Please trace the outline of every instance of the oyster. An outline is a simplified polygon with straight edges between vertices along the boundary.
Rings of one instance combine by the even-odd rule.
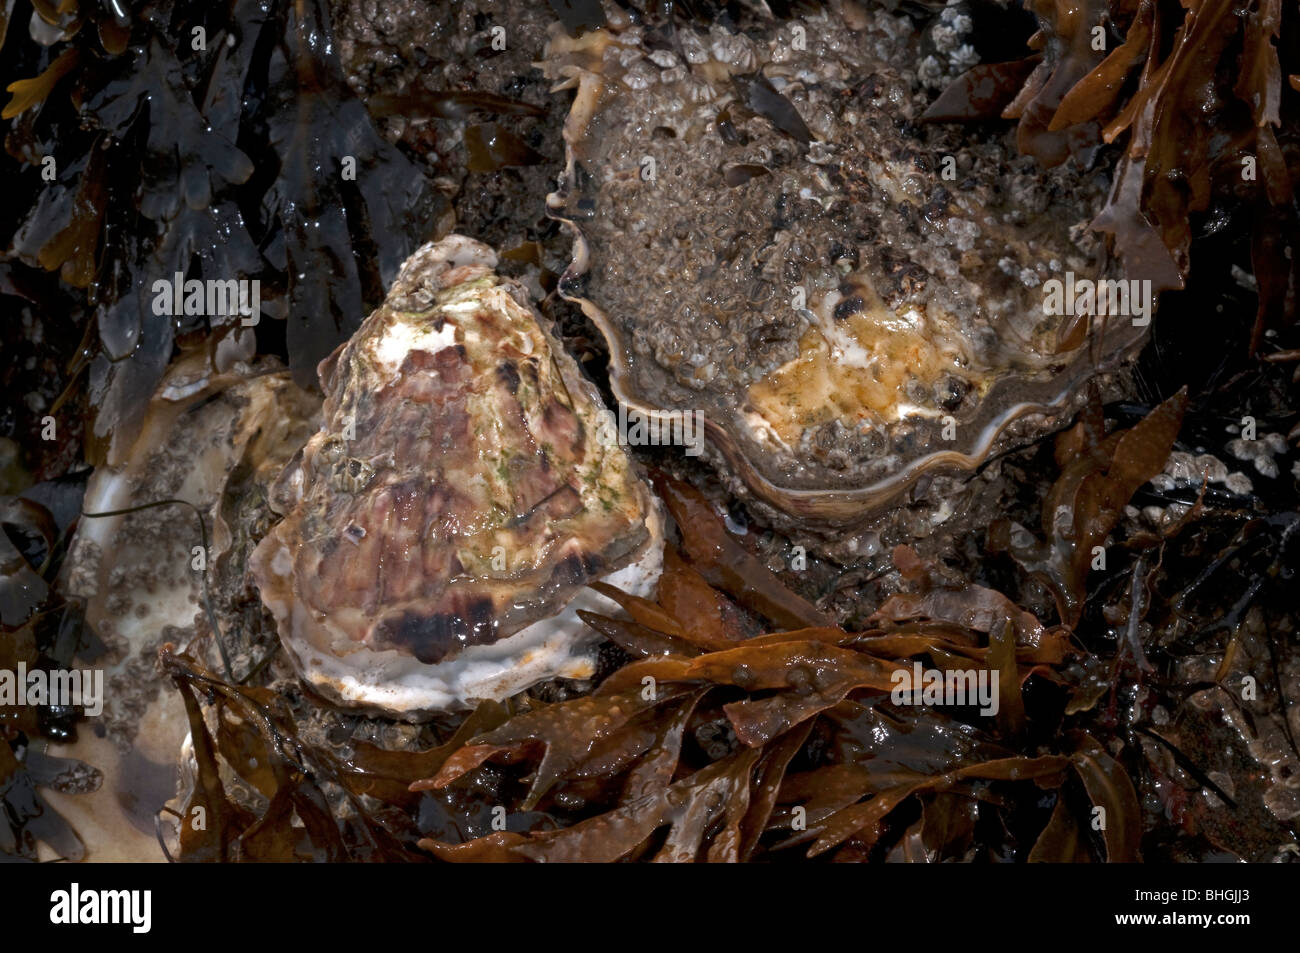
[[[575,610],[613,605],[582,587],[599,578],[643,594],[658,576],[663,528],[656,503],[621,446],[609,439],[608,414],[574,362],[539,324],[522,287],[495,274],[496,255],[484,244],[454,235],[422,247],[405,263],[384,304],[318,370],[326,396],[322,427],[286,468],[272,491],[272,504],[285,515],[253,552],[249,567],[300,676],[334,702],[405,716],[507,696],[549,677],[593,675],[592,641]]]
[[[169,643],[218,667],[220,659],[204,608],[205,575],[229,644],[242,644],[234,602],[244,600],[244,557],[247,535],[233,511],[241,498],[255,509],[258,495],[247,488],[269,484],[314,429],[320,401],[295,385],[288,371],[267,357],[217,371],[203,349],[182,354],[166,371],[131,443],[120,448],[122,458],[97,467],[89,480],[77,529],[62,569],[61,589],[70,601],[81,605],[88,630],[106,646],[104,655],[90,649],[80,660],[104,668],[106,687],[102,714],[70,743],[49,746],[48,755],[84,760],[105,772],[102,788],[84,795],[50,792],[50,805],[75,826],[92,861],[161,860],[154,816],[174,792],[174,763],[187,729],[185,708],[157,663],[159,648]],[[211,533],[202,563],[194,562],[204,535],[196,524],[199,514]],[[253,665],[245,650],[233,657],[241,674]]]
[[[922,54],[916,32],[901,15],[825,12],[783,23],[745,13],[739,33],[721,25],[658,30],[608,6],[608,26],[575,39],[554,29],[543,66],[549,78],[577,90],[565,131],[567,166],[549,208],[575,232],[575,253],[560,290],[579,302],[609,341],[614,395],[644,416],[699,410],[706,415],[711,457],[732,480],[729,488],[768,504],[764,512],[805,526],[857,524],[894,502],[926,472],[967,475],[1000,450],[1069,416],[1087,378],[1131,355],[1144,338],[1145,320],[1051,312],[1049,282],[1116,277],[1101,240],[1085,227],[1106,198],[1107,176],[1070,163],[1045,172],[1015,151],[1010,134],[975,138],[920,121],[932,97],[919,77]]]

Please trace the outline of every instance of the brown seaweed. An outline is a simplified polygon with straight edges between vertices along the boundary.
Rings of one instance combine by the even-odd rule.
[[[1089,569],[1129,500],[1141,485],[1161,471],[1176,438],[1187,403],[1186,391],[1178,392],[1130,430],[1116,433],[1099,442],[1095,418],[1086,417],[1058,439],[1058,461],[1069,460],[1043,504],[1044,543],[1004,519],[990,527],[989,542],[992,550],[1009,552],[1026,570],[1044,582],[1054,594],[1062,621],[1071,626],[1078,622],[1086,592],[1086,581]]]
[[[349,334],[435,216],[437,201],[420,172],[373,129],[367,112],[342,79],[324,3],[240,0],[215,13],[190,0],[151,0],[119,22],[102,4],[73,4],[61,40],[46,52],[32,42],[7,58],[3,72],[12,97],[3,114],[12,120],[2,164],[30,198],[3,217],[11,257],[31,267],[60,272],[72,295],[62,307],[72,313],[86,339],[80,356],[75,338],[63,344],[89,390],[89,456],[96,463],[121,453],[176,346],[213,343],[231,330],[231,316],[157,315],[152,287],[157,279],[254,279],[263,283],[264,318],[288,318],[286,354],[305,380],[322,357]],[[202,47],[189,31],[195,23],[205,32]],[[47,159],[56,175],[46,182]]]
[[[171,646],[163,647],[160,662],[182,695],[190,725],[197,779],[177,819],[182,861],[416,860],[378,820],[361,808],[351,787],[344,782],[349,770],[327,751],[307,745],[294,729],[285,700],[270,689],[233,686],[218,679],[189,657],[175,654]],[[234,799],[221,780],[218,755],[268,799],[260,814]],[[324,791],[329,785],[354,807],[349,816],[341,819]],[[198,700],[205,696],[211,698],[219,728],[215,739]]]
[[[1067,626],[1049,624],[999,590],[964,582],[903,546],[893,556],[906,589],[886,599],[861,632],[835,626],[748,553],[697,491],[662,476],[658,481],[693,562],[667,545],[665,580],[654,600],[599,586],[629,617],[584,613],[587,622],[630,655],[589,693],[546,703],[534,697],[479,707],[442,745],[399,751],[359,742],[345,759],[307,744],[296,732],[282,699],[266,690],[228,687],[186,660],[164,654],[164,663],[187,692],[200,776],[189,806],[212,805],[219,823],[200,838],[182,838],[185,859],[409,856],[417,849],[443,861],[722,861],[778,859],[798,846],[842,860],[968,857],[976,849],[1025,860],[1131,860],[1139,856],[1143,815],[1126,766],[1081,726],[1062,733],[1043,729],[1049,712],[1025,688],[1035,678],[1070,687],[1069,667],[1082,652]],[[1059,439],[1063,472],[1046,503],[1072,493],[1079,522],[1054,537],[1065,580],[1074,569],[1075,548],[1114,532],[1116,511],[1165,458],[1182,416],[1181,394],[1126,431],[1106,435],[1095,410]],[[894,675],[917,663],[993,669],[1000,675],[997,718],[897,703]],[[1030,812],[1027,840],[989,845],[972,820],[980,812]],[[340,840],[337,792],[379,800],[384,811],[359,806],[343,815],[367,832],[364,849]],[[263,797],[255,812],[222,788],[216,765],[222,762]],[[192,689],[202,685],[216,707],[205,719]],[[506,826],[473,820],[489,814],[506,819]],[[452,823],[417,821],[430,811]]]
[[[1110,235],[1131,274],[1151,280],[1157,290],[1183,287],[1188,275],[1195,216],[1218,204],[1236,205],[1254,220],[1253,263],[1261,291],[1251,351],[1259,351],[1264,327],[1295,318],[1295,292],[1300,265],[1284,253],[1285,235],[1296,236],[1300,221],[1294,193],[1294,152],[1278,142],[1284,118],[1293,104],[1283,95],[1282,74],[1293,70],[1294,44],[1284,40],[1284,21],[1293,12],[1278,0],[1190,0],[1177,8],[1150,0],[1089,0],[1085,3],[1038,0],[1031,5],[1040,23],[1033,54],[1018,62],[1020,70],[1034,66],[1002,117],[1016,120],[1020,150],[1052,166],[1073,155],[1086,159],[1101,145],[1124,141],[1109,199],[1092,226]],[[985,120],[1014,77],[1015,63],[977,65],[942,94],[926,118],[936,121]],[[1095,31],[1109,29],[1102,44]]]
[[[702,495],[692,487],[659,473],[656,477],[656,486],[683,534],[683,549],[699,572],[709,583],[733,596],[739,603],[778,623],[789,627],[825,625],[829,622],[827,617],[787,587],[754,556],[738,544],[727,534]]]

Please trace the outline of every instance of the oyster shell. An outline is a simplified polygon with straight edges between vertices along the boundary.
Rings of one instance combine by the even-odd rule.
[[[919,40],[906,20],[882,11],[845,20],[832,10],[786,23],[746,16],[740,33],[718,26],[660,31],[609,8],[609,26],[575,39],[553,30],[543,67],[548,77],[577,91],[566,125],[567,166],[549,209],[575,231],[574,259],[561,284],[608,338],[614,395],[644,415],[703,411],[713,458],[732,479],[731,484],[805,526],[859,523],[898,499],[924,472],[969,473],[1001,449],[1070,415],[1086,379],[1135,351],[1146,332],[1127,317],[1086,319],[1046,313],[1044,283],[1073,274],[1094,280],[1117,274],[1086,224],[1105,201],[1107,176],[1068,164],[1046,172],[1016,153],[1010,134],[975,141],[948,128],[919,124],[931,96],[918,78]]]
[[[295,449],[316,429],[319,399],[299,388],[278,362],[264,358],[217,373],[202,350],[185,353],[167,369],[131,443],[121,448],[122,462],[98,466],[89,480],[83,504],[82,515],[62,569],[61,587],[68,600],[82,605],[87,626],[107,646],[107,654],[83,659],[104,669],[106,689],[102,714],[70,743],[50,745],[48,755],[80,759],[104,771],[104,786],[88,794],[49,793],[50,804],[76,828],[92,861],[163,861],[154,825],[155,815],[173,793],[175,760],[188,728],[184,704],[156,662],[164,643],[206,659],[215,669],[221,664],[203,607],[203,574],[220,609],[229,607],[219,590],[242,599],[245,535],[230,513],[249,485],[265,486],[281,471]],[[198,513],[211,531],[202,571],[195,567],[195,549],[203,538],[195,522]],[[239,620],[222,613],[227,643],[238,643]],[[234,656],[241,674],[252,666],[251,658]],[[155,505],[158,501],[185,501],[193,505]]]
[[[658,575],[662,530],[656,503],[621,447],[606,438],[608,412],[572,360],[540,325],[522,287],[495,274],[496,255],[481,243],[455,235],[422,247],[405,263],[384,304],[318,370],[326,396],[322,428],[287,467],[272,492],[273,506],[286,514],[254,551],[249,567],[301,677],[333,701],[407,716],[508,696],[550,676],[584,677],[594,674],[590,640],[576,608],[613,605],[582,588],[599,577],[643,593]]]

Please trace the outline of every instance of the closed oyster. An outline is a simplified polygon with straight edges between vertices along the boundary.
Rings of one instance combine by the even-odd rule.
[[[549,207],[575,232],[575,255],[560,290],[580,303],[609,341],[614,395],[642,414],[703,411],[713,458],[734,490],[768,505],[765,514],[806,527],[857,524],[893,503],[927,471],[967,475],[999,450],[1069,418],[1088,378],[1133,352],[1143,339],[1146,320],[1054,312],[1048,282],[1117,277],[1099,238],[1085,227],[1105,201],[1107,176],[1072,164],[1045,171],[1016,152],[1010,133],[972,137],[921,121],[932,96],[921,79],[923,52],[907,19],[882,11],[842,18],[833,10],[782,23],[748,11],[739,30],[679,24],[671,33],[608,8],[609,26],[575,39],[555,29],[543,65],[548,77],[577,91],[566,125],[567,167]]]
[[[643,593],[657,576],[662,536],[658,507],[622,448],[607,439],[598,395],[554,339],[541,327],[522,287],[495,274],[496,255],[481,243],[455,235],[420,248],[404,265],[385,303],[318,370],[326,398],[323,427],[284,470],[272,494],[274,506],[286,514],[252,554],[250,568],[300,676],[333,701],[404,716],[508,696],[548,677],[593,675],[590,641],[575,609],[612,605],[583,587],[599,577]]]

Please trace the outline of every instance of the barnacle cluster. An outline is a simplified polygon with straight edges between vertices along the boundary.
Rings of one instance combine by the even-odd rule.
[[[567,171],[550,207],[575,233],[575,258],[560,285],[601,328],[609,342],[615,396],[648,415],[698,407],[707,417],[714,457],[733,478],[729,487],[758,501],[773,519],[845,524],[873,517],[931,471],[969,473],[1000,450],[1054,425],[1078,405],[1083,381],[1134,352],[1148,322],[1135,311],[1053,306],[1050,288],[1066,280],[1127,279],[1086,226],[1104,205],[1107,179],[1074,163],[1045,172],[1002,134],[958,136],[951,127],[920,124],[931,96],[918,74],[919,39],[906,20],[885,15],[859,19],[831,10],[795,21],[759,20],[744,27],[680,25],[670,39],[624,14],[612,13],[605,27],[575,39],[555,28],[544,65],[548,75],[576,94],[566,125]]]

